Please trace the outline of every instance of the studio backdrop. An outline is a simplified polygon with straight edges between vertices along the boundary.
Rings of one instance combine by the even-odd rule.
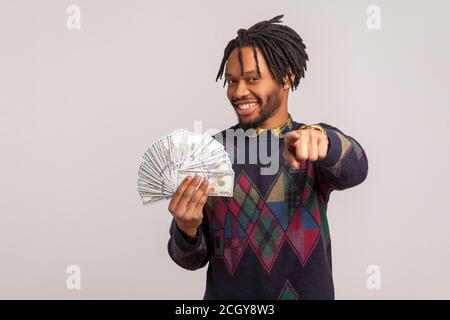
[[[170,259],[167,249],[171,219],[166,200],[144,207],[137,191],[137,173],[144,151],[157,139],[178,129],[200,132],[218,132],[237,123],[222,81],[215,81],[226,45],[240,28],[247,28],[259,21],[283,14],[283,23],[297,31],[304,41],[309,58],[307,71],[297,90],[289,94],[289,111],[293,118],[304,123],[328,123],[355,137],[363,146],[369,160],[369,173],[365,182],[356,188],[331,193],[328,212],[333,252],[333,274],[337,299],[450,299],[450,206],[448,201],[450,116],[449,76],[450,68],[450,2],[442,0],[425,1],[330,1],[99,1],[76,0],[12,1],[0,0],[0,299],[201,299],[205,289],[206,267],[196,271],[183,270]]]

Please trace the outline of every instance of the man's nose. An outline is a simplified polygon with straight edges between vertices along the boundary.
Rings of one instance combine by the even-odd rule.
[[[249,92],[246,86],[245,81],[239,81],[237,86],[236,89],[235,94],[237,99],[239,99],[248,95],[249,93]]]

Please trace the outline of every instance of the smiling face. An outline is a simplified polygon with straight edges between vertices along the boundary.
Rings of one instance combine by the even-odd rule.
[[[237,114],[239,123],[244,130],[257,127],[268,128],[272,128],[277,126],[284,122],[288,117],[287,108],[287,97],[288,91],[278,84],[276,82],[272,75],[260,49],[256,49],[261,77],[258,77],[256,63],[253,53],[253,47],[242,47],[242,57],[244,74],[242,77],[238,53],[239,48],[236,48],[231,52],[227,62],[225,73],[225,77],[227,85],[227,95]]]

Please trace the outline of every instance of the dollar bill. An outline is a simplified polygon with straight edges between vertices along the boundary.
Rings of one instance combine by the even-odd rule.
[[[139,167],[137,183],[138,191],[144,204],[148,204],[161,200],[167,199],[173,196],[181,181],[188,175],[193,176],[198,174],[209,181],[209,190],[208,194],[211,196],[232,196],[234,184],[234,174],[231,161],[223,145],[219,142],[209,135],[190,132],[185,130],[172,133],[157,140],[148,148],[143,156]]]
[[[233,197],[234,181],[234,171],[224,171],[202,170],[187,170],[181,169],[177,171],[177,188],[187,176],[193,176],[197,175],[204,179],[208,180],[209,184],[208,189],[208,196]]]

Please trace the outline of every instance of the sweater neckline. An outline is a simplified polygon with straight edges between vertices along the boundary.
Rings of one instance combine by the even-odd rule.
[[[270,129],[266,129],[259,127],[253,129],[251,133],[245,136],[251,138],[255,138],[259,136],[267,136],[267,134],[260,135],[269,131],[270,131],[273,137],[279,139],[283,139],[287,133],[291,131],[294,127],[294,122],[289,112],[288,115],[288,119],[282,124],[274,128]],[[236,128],[240,128],[239,124],[238,124],[234,127]]]

